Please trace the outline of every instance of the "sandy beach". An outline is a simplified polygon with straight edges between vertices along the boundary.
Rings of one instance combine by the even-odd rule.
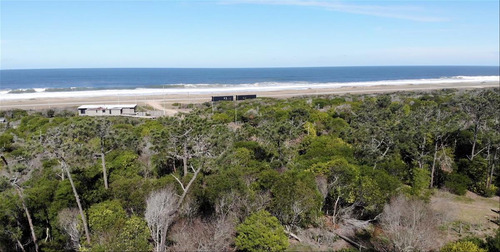
[[[281,98],[305,96],[327,95],[332,94],[358,94],[381,93],[387,93],[405,91],[426,91],[446,89],[471,89],[500,87],[498,80],[493,82],[473,82],[455,83],[392,85],[362,86],[355,87],[355,86],[331,88],[316,88],[297,90],[257,91],[229,92],[221,92],[190,94],[191,93],[175,94],[147,95],[116,95],[89,97],[59,97],[41,98],[0,100],[0,110],[7,110],[16,108],[30,110],[35,110],[51,108],[68,108],[77,107],[83,104],[114,104],[135,103],[139,105],[148,105],[158,109],[162,108],[169,109],[173,103],[201,103],[211,101],[211,96],[222,95],[234,95],[255,94],[259,97],[268,97]]]

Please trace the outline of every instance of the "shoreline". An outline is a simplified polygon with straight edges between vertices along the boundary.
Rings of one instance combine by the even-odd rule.
[[[110,105],[115,104],[134,103],[140,105],[163,104],[163,108],[168,108],[174,103],[201,103],[211,101],[211,96],[224,95],[236,95],[255,94],[259,97],[284,98],[306,96],[326,95],[339,94],[358,94],[387,93],[409,91],[428,91],[446,89],[465,89],[500,88],[500,81],[484,82],[472,82],[429,84],[380,85],[366,86],[348,86],[328,88],[293,89],[249,91],[232,91],[232,90],[201,93],[190,93],[137,95],[111,95],[87,97],[55,97],[41,98],[0,100],[0,110],[18,109],[35,110],[39,110],[51,108],[70,108],[77,107],[84,104],[103,104]]]
[[[77,98],[107,96],[132,96],[177,95],[204,94],[240,92],[250,92],[298,90],[323,89],[333,89],[355,87],[392,86],[417,85],[427,85],[458,84],[475,82],[488,83],[500,81],[500,76],[455,76],[453,77],[426,79],[415,79],[379,80],[355,82],[300,82],[260,82],[241,84],[182,84],[164,85],[160,87],[147,86],[131,88],[94,88],[76,87],[56,89],[52,88],[27,88],[29,89],[0,90],[0,101],[37,99],[50,98],[60,98],[73,97]]]

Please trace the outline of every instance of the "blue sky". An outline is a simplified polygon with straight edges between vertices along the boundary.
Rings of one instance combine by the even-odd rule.
[[[294,0],[282,1],[238,0],[216,1],[162,1],[158,0],[140,1],[17,1],[1,0],[1,69],[45,68],[132,67],[285,67],[318,66],[413,65],[499,65],[499,1],[358,1]]]

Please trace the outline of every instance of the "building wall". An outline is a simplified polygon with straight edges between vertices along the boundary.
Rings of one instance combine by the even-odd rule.
[[[85,114],[89,116],[93,116],[97,115],[97,113],[95,109],[87,109],[85,113]]]
[[[121,115],[122,114],[122,110],[120,109],[111,109],[111,115]]]
[[[135,109],[133,108],[123,108],[122,111],[123,114],[135,114]]]

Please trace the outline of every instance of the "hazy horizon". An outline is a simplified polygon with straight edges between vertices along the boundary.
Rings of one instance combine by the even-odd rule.
[[[345,66],[276,66],[268,67],[264,66],[260,67],[146,67],[107,67],[71,67],[49,68],[12,68],[0,69],[0,71],[7,70],[45,70],[84,69],[257,69],[290,68],[339,68],[372,67],[500,67],[500,65],[347,65]]]

